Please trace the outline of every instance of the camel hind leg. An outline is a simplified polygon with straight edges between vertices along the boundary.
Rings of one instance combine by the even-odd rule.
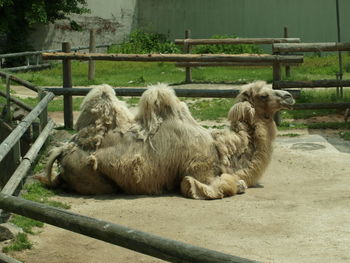
[[[181,182],[181,193],[185,196],[189,198],[198,199],[219,199],[228,196],[232,196],[236,194],[244,193],[247,187],[243,180],[239,180],[235,177],[229,174],[223,174],[220,176],[216,177],[208,184],[203,183],[191,176],[185,176]]]

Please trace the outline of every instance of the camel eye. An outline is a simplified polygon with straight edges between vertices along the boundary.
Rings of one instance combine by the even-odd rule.
[[[267,100],[269,96],[270,95],[262,95],[259,97],[263,100]]]

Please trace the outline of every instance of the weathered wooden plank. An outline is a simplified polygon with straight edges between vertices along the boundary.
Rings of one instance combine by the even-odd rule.
[[[303,56],[294,56],[272,55],[261,55],[253,54],[245,55],[223,54],[110,54],[88,53],[68,53],[58,52],[56,53],[43,53],[43,59],[54,60],[70,59],[75,60],[95,60],[118,61],[161,62],[159,61],[168,62],[251,62],[255,62],[259,63],[266,62],[273,62],[277,61],[281,63],[303,63]]]
[[[274,83],[274,87],[278,89],[291,88],[309,88],[326,87],[324,88],[333,87],[350,87],[350,80],[314,80],[310,81],[275,81]]]
[[[344,102],[346,103],[307,103],[297,104],[293,105],[293,109],[297,109],[295,110],[302,109],[345,109],[350,108],[350,102],[348,103]]]
[[[119,225],[109,222],[92,218],[42,204],[7,195],[0,194],[0,207],[5,210],[41,221],[65,229],[91,237],[110,243],[171,262],[202,263],[213,263],[217,262],[224,263],[233,262],[240,263],[257,262],[235,256],[230,255],[219,252],[164,238],[144,232]]]
[[[249,67],[253,66],[257,67],[264,66],[271,66],[274,64],[271,62],[262,62],[258,63],[256,62],[252,63],[240,62],[178,62],[174,65],[177,67],[224,67],[228,66],[229,67]],[[298,65],[302,63],[300,63],[289,63],[288,65]],[[287,65],[285,64],[281,63],[281,65]]]
[[[1,193],[11,195],[13,195],[16,190],[23,179],[27,174],[32,164],[36,158],[40,150],[44,144],[47,138],[52,130],[54,126],[54,121],[50,120],[45,127],[40,135],[36,140],[24,157],[22,161],[4,187],[2,188]]]
[[[34,119],[38,117],[38,116],[43,110],[47,105],[49,101],[53,99],[55,95],[52,93],[48,93],[31,112],[22,120],[12,132],[0,145],[0,162],[12,148],[17,141],[18,141],[28,128],[30,126]]]
[[[328,43],[283,43],[273,44],[273,52],[312,52],[331,51],[350,51],[350,43],[344,43],[330,42]]]
[[[296,43],[300,42],[300,38],[226,38],[224,39],[175,39],[175,44],[182,44],[180,45],[188,44],[192,45],[213,44],[263,44],[284,43]]]

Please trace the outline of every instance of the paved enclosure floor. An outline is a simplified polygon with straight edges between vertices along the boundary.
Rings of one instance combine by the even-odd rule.
[[[175,194],[157,197],[145,196],[110,195],[97,197],[90,197],[73,195],[57,196],[58,200],[71,204],[71,211],[98,218],[165,237],[188,243],[263,262],[350,262],[350,154],[339,151],[320,135],[306,135],[298,137],[279,137],[276,142],[272,161],[262,180],[260,187],[248,189],[245,194],[219,200],[203,201],[187,199]],[[35,244],[33,249],[15,254],[15,257],[28,263],[62,263],[85,262],[89,263],[116,262],[161,262],[163,261],[54,227],[47,225],[38,234],[30,237]]]

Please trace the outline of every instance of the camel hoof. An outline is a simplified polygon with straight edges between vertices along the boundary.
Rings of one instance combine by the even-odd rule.
[[[244,180],[239,180],[238,183],[238,192],[236,193],[241,194],[246,192],[244,191],[248,188],[247,185]]]

